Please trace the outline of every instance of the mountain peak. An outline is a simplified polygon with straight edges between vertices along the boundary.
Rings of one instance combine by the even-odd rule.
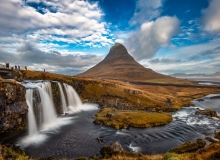
[[[125,49],[126,51],[126,48],[124,47],[125,46],[119,43],[116,43],[115,45],[111,47],[110,52],[112,50]]]
[[[120,44],[121,43],[116,43],[115,45],[111,47],[109,52],[103,61],[105,61],[107,63],[114,63],[114,62],[119,60],[128,61],[135,61],[134,59],[128,52],[124,45]]]
[[[133,81],[137,80],[140,81],[144,81],[150,79],[167,78],[167,76],[157,73],[150,69],[144,67],[134,60],[134,59],[128,52],[124,45],[120,44],[121,43],[116,43],[115,45],[111,47],[109,52],[105,58],[99,63],[85,72],[78,75],[78,76],[87,77],[94,77],[98,78],[115,79],[129,81]]]

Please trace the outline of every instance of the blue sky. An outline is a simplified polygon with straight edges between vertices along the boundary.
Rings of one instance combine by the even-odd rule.
[[[73,75],[84,71],[101,61],[107,54],[111,46],[118,42],[124,44],[131,55],[141,64],[163,74],[184,73],[192,74],[197,73],[211,74],[220,71],[220,0],[115,0],[90,0],[86,1],[68,0],[63,1],[59,0],[0,0],[0,63],[8,62],[13,65],[28,66],[29,69],[40,70],[45,69],[52,72]]]

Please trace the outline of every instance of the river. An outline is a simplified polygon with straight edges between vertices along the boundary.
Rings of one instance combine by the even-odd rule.
[[[99,154],[100,149],[104,146],[116,141],[120,143],[125,150],[132,151],[138,151],[144,154],[150,154],[163,153],[167,152],[170,148],[175,147],[185,142],[194,141],[198,138],[203,138],[206,136],[214,136],[214,130],[220,131],[220,122],[218,119],[194,114],[197,108],[203,109],[207,108],[215,110],[220,114],[220,95],[210,95],[193,101],[196,107],[184,107],[178,111],[172,114],[174,120],[170,123],[164,126],[143,129],[133,128],[118,130],[110,127],[95,125],[92,118],[97,111],[96,106],[91,110],[83,111],[76,113],[67,115],[62,118],[68,119],[68,123],[54,130],[42,131],[41,134],[45,136],[41,143],[36,143],[26,146],[20,142],[21,137],[15,140],[25,151],[30,156],[36,158],[46,157],[67,158],[74,158],[84,156],[89,157],[92,155]],[[104,143],[99,143],[96,139],[99,138],[103,138]]]

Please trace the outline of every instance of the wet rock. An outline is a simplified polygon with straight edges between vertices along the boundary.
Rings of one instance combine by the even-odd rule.
[[[64,112],[63,113],[63,108],[61,103],[60,94],[59,86],[58,86],[57,82],[51,82],[52,93],[54,105],[57,113],[59,114],[63,114]]]
[[[122,152],[123,150],[123,149],[119,143],[117,142],[113,142],[115,143],[110,144],[110,146],[105,146],[100,150],[102,151],[100,151],[103,157],[108,158],[112,156],[114,154],[118,154]]]
[[[220,132],[214,131],[214,138],[220,139]]]
[[[112,143],[109,147],[111,152],[111,153],[115,154],[116,153],[120,153],[123,149],[121,145],[117,142]]]
[[[99,143],[103,143],[103,138],[96,138],[96,139]]]
[[[218,117],[217,113],[216,112],[216,111],[208,109],[204,109],[206,110],[198,110],[194,113],[196,114],[205,115],[205,116],[214,117]]]
[[[214,97],[210,97],[210,99],[220,99],[220,96],[212,96]]]
[[[1,141],[8,138],[12,135],[21,131],[25,130],[27,127],[27,119],[28,107],[26,103],[25,96],[26,90],[24,89],[26,88],[21,85],[13,81],[14,82],[0,82],[0,88],[4,88],[0,91],[0,95],[2,95],[0,98],[0,141]]]
[[[206,140],[212,143],[218,142],[217,141],[210,137],[205,137]]]
[[[204,101],[204,99],[197,99],[196,101],[200,102]]]
[[[194,152],[201,148],[203,148],[205,146],[206,142],[199,138],[196,142],[187,142],[175,148],[171,148],[169,152],[174,152],[179,154],[191,152]]]
[[[198,148],[203,148],[206,144],[206,142],[200,138],[199,137],[196,141],[197,145],[198,143]]]

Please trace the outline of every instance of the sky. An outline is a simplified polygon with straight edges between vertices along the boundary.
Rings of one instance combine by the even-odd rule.
[[[164,74],[184,73],[189,74],[195,74],[199,73],[210,74],[220,71],[220,0],[89,0],[85,1],[73,0],[0,0],[0,64],[7,62],[13,65],[27,66],[29,69],[42,71],[44,69],[51,72],[63,74],[74,75],[85,71],[101,61],[108,53],[110,48],[117,42],[123,44],[131,55],[143,66]]]

